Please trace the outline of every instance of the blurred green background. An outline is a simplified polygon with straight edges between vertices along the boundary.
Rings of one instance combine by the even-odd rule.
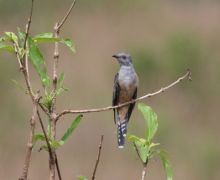
[[[193,82],[185,81],[163,94],[143,101],[155,110],[159,118],[159,129],[155,142],[160,142],[163,149],[167,150],[173,166],[174,180],[220,180],[220,156],[219,131],[220,123],[219,119],[220,57],[220,2],[215,0],[114,0],[78,0],[73,12],[64,26],[61,35],[73,39],[76,45],[77,53],[73,54],[66,48],[61,45],[60,54],[59,72],[65,72],[65,84],[69,91],[61,95],[58,99],[58,110],[60,111],[65,108],[77,109],[103,107],[111,104],[112,88],[114,76],[118,69],[118,64],[111,58],[112,54],[121,51],[129,52],[133,56],[133,61],[140,78],[139,96],[158,89],[170,83],[185,72],[187,68],[191,69],[193,76]],[[127,143],[124,150],[118,150],[116,144],[116,129],[113,122],[113,113],[110,111],[98,113],[86,114],[82,122],[66,145],[57,151],[63,179],[75,179],[77,175],[84,175],[91,178],[101,134],[104,134],[103,152],[97,174],[97,179],[109,180],[116,179],[124,179],[129,180],[140,179],[142,166],[131,145]],[[19,177],[23,164],[26,148],[27,137],[29,130],[29,120],[32,112],[30,99],[12,83],[12,79],[24,84],[22,75],[19,71],[15,57],[3,51],[0,55],[0,115],[0,179],[12,180]],[[53,31],[54,23],[64,15],[72,0],[61,1],[57,0],[39,0],[35,2],[31,34]],[[30,5],[30,0],[0,0],[0,35],[7,31],[16,31],[17,27],[23,28],[26,22]],[[37,152],[38,146],[33,153],[30,170],[30,180],[48,179],[48,156],[46,152]],[[159,158],[149,162],[146,179],[156,180],[165,180],[165,175]],[[135,109],[129,125],[129,132],[142,136],[144,132],[143,125],[143,116]],[[53,44],[41,46],[51,75],[51,63],[53,59]],[[71,122],[73,117],[69,115],[58,122],[58,137],[60,137]],[[31,67],[32,79],[35,89],[40,88],[38,78]],[[36,131],[40,131],[38,123]]]

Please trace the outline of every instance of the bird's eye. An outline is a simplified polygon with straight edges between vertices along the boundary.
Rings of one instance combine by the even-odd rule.
[[[126,56],[122,56],[122,59],[126,59]]]

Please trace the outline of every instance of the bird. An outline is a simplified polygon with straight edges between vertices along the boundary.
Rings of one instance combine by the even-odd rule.
[[[137,94],[138,84],[139,80],[134,68],[131,57],[129,54],[121,52],[122,53],[114,54],[112,57],[116,59],[118,62],[120,66],[119,70],[116,74],[114,79],[113,92],[112,105],[114,106],[119,105],[137,98]],[[131,116],[133,110],[135,105],[135,102],[128,105],[114,109],[114,121],[117,126],[117,134],[118,148],[124,148],[126,133],[127,135],[127,125]]]

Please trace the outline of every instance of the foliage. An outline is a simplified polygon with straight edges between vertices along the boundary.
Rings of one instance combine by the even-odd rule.
[[[84,176],[78,176],[77,179],[80,180],[87,180],[89,179]]]
[[[70,136],[78,126],[82,118],[82,115],[78,115],[73,121],[70,126],[66,131],[60,140],[56,140],[52,137],[51,132],[51,127],[49,122],[49,126],[47,131],[48,139],[50,144],[53,149],[57,149],[66,143],[66,142]],[[46,140],[44,134],[38,133],[40,134],[35,134],[33,138],[33,143],[34,145],[38,142],[36,141],[41,141],[45,142]],[[48,150],[48,149],[47,145],[43,145],[40,149],[43,149]]]
[[[170,162],[167,157],[166,152],[160,149],[159,148],[159,143],[155,143],[152,141],[156,133],[158,128],[158,124],[157,115],[152,109],[152,108],[142,103],[138,103],[138,109],[140,110],[144,117],[145,123],[145,138],[138,137],[134,135],[129,135],[127,139],[133,143],[138,154],[144,166],[146,166],[150,159],[154,158],[155,155],[159,155],[160,158],[162,162],[165,172],[166,172],[167,180],[172,180],[172,170]]]
[[[39,44],[43,43],[56,42],[61,43],[65,45],[73,52],[75,52],[75,48],[73,43],[70,39],[56,38],[53,35],[53,33],[46,33],[38,34],[32,37],[29,36],[27,37],[26,48],[24,48],[26,33],[21,31],[19,28],[18,31],[17,36],[15,33],[11,32],[5,32],[4,36],[0,37],[0,50],[5,50],[11,53],[16,53],[20,59],[22,64],[24,60],[24,56],[26,55],[28,56],[31,63],[38,74],[40,78],[42,85],[48,90],[51,84],[51,81],[47,72],[46,63],[44,58],[39,47]],[[64,74],[60,75],[59,85],[58,92],[62,86],[61,84],[64,78]]]

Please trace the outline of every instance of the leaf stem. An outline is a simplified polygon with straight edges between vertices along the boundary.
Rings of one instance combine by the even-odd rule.
[[[100,159],[100,158],[102,147],[104,135],[101,135],[101,138],[99,146],[97,158],[96,162],[92,176],[92,180],[96,179],[95,178],[96,173],[97,169]]]

